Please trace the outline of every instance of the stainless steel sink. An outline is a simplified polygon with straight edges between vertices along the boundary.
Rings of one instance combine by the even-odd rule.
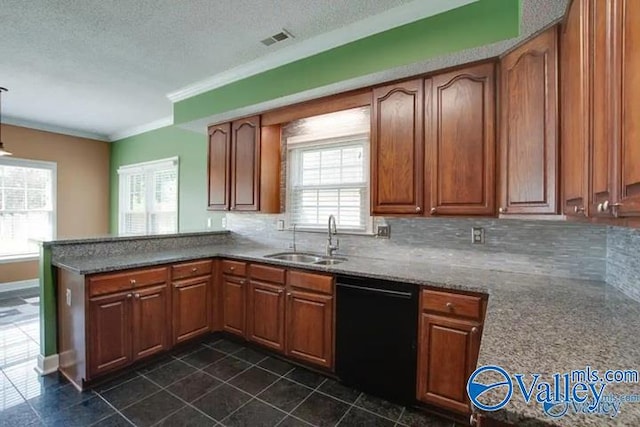
[[[279,260],[303,263],[321,265],[331,265],[338,264],[342,262],[346,261],[346,258],[324,257],[319,255],[307,253],[289,252],[279,253],[267,255],[266,254],[265,258],[277,259]]]
[[[294,262],[307,263],[315,263],[324,259],[320,256],[311,254],[299,253],[279,253],[275,254],[267,255],[264,257],[269,258],[276,259]]]
[[[332,265],[339,264],[345,261],[345,259],[331,258],[329,259],[324,259],[320,261],[314,262],[314,264],[319,265]]]

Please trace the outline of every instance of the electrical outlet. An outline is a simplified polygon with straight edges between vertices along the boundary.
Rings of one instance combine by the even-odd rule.
[[[376,235],[378,238],[382,238],[389,239],[390,237],[390,225],[386,224],[382,225],[382,224],[377,226],[377,231]]]
[[[278,220],[277,223],[277,230],[280,231],[284,231],[285,227],[285,223],[284,220]]]
[[[471,239],[471,243],[474,244],[484,244],[485,242],[485,232],[484,228],[480,227],[472,227]]]
[[[70,289],[66,289],[66,302],[67,306],[71,307],[71,291]]]
[[[212,218],[207,218],[207,228],[210,228],[208,229],[212,228]]]
[[[227,225],[227,221],[226,216],[222,218],[221,223],[221,227],[224,229],[226,229]]]

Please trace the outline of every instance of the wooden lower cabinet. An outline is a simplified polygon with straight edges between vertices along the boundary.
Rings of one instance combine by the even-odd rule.
[[[284,321],[285,315],[284,292],[284,286],[280,285],[251,280],[249,284],[248,301],[248,310],[247,339],[263,345],[277,351],[284,351]]]
[[[211,276],[204,276],[199,278],[177,281],[173,283],[172,299],[173,311],[173,343],[176,344],[206,333],[210,331],[211,320],[212,316],[211,301]]]
[[[89,300],[88,311],[90,322],[89,340],[88,344],[89,350],[88,358],[90,375],[94,377],[101,374],[128,365],[132,360],[131,300],[133,296],[131,292],[123,292],[115,294],[93,298]]]
[[[132,308],[132,316],[133,360],[137,360],[169,349],[169,344],[170,309],[168,295],[168,289],[167,285],[158,286],[142,289],[134,293]]]
[[[245,337],[246,315],[246,291],[247,279],[227,275],[223,275],[222,282],[223,314],[223,330],[241,336]]]
[[[287,355],[313,364],[328,368],[333,368],[333,353],[334,339],[333,328],[334,296],[296,290],[290,290],[287,294],[286,319],[287,335]]]
[[[449,318],[441,316],[422,313],[420,324],[420,339],[418,377],[418,396],[419,400],[462,413],[470,413],[470,407],[466,389],[467,380],[475,368],[480,340],[480,325],[476,322]]]

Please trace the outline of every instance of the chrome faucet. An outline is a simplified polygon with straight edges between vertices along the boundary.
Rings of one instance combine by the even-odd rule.
[[[339,241],[336,237],[336,241],[335,245],[333,244],[332,235],[337,235],[336,219],[335,219],[334,215],[330,215],[328,221],[328,237],[326,247],[326,255],[331,257],[335,251],[339,249]]]
[[[296,224],[293,224],[292,226],[293,230],[292,237],[292,242],[291,247],[294,253],[295,251],[296,253]]]

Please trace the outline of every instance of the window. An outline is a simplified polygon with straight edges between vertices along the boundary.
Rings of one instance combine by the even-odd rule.
[[[157,234],[178,232],[178,157],[173,158],[124,166],[118,169],[119,179],[119,234]]]
[[[288,200],[289,222],[301,228],[326,230],[329,215],[333,214],[336,218],[337,227],[342,231],[363,232],[370,231],[367,158],[368,138],[361,136],[327,141],[309,146],[296,147],[289,150],[290,166]]]
[[[35,256],[38,252],[38,244],[30,239],[41,240],[52,240],[55,236],[55,205],[56,163],[0,157],[0,259],[6,259]]]

